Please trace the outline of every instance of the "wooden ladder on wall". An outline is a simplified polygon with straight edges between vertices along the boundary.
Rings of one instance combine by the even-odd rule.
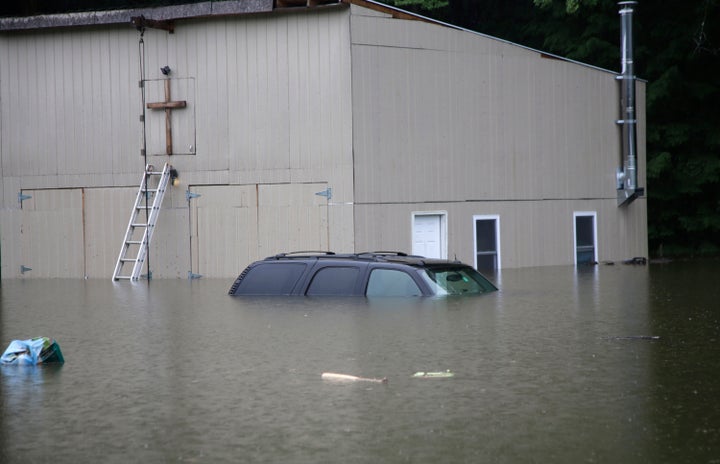
[[[159,214],[164,195],[170,180],[172,166],[166,163],[162,171],[156,171],[152,165],[147,165],[137,194],[123,242],[113,274],[113,281],[122,280],[138,280],[146,258],[147,251]],[[151,273],[148,269],[148,278]]]

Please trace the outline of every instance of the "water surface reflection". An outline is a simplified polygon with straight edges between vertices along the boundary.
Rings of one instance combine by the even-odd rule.
[[[501,292],[465,299],[264,298],[242,299],[226,295],[230,282],[222,280],[159,280],[135,285],[96,280],[4,280],[0,289],[0,343],[4,349],[11,339],[45,335],[59,340],[66,364],[23,369],[0,367],[0,461],[109,462],[514,462],[712,462],[720,457],[717,405],[719,375],[717,262],[678,263],[659,266],[604,266],[579,270],[569,267],[506,270],[498,277]],[[389,384],[340,384],[321,381],[322,371],[389,378]],[[416,379],[413,372],[451,369],[457,375],[447,379]]]

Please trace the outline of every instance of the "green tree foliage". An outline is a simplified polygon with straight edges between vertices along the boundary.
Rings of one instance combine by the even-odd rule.
[[[584,5],[589,5],[593,6],[597,4],[597,0],[565,0],[565,6],[566,12],[571,14],[577,12],[579,8],[581,3]],[[536,6],[543,7],[548,7],[552,5],[553,1],[551,0],[533,0],[533,2]]]
[[[647,80],[647,168],[650,248],[653,254],[718,254],[720,248],[720,97],[720,0],[667,0],[660,5],[641,1],[634,7],[635,51],[635,69],[640,78]],[[618,7],[615,1],[581,1],[572,14],[569,3],[561,0],[537,0],[546,4],[539,9],[547,22],[537,22],[525,30],[534,38],[545,32],[542,47],[549,51],[614,70],[613,60],[618,63],[619,32]]]
[[[651,254],[680,255],[720,254],[720,0],[667,0],[660,2],[640,0],[634,8],[635,70],[639,78],[647,81],[647,187]],[[620,70],[620,38],[618,5],[616,0],[472,0],[449,0],[446,7],[433,6],[435,2],[418,0],[413,11],[470,29],[607,69]]]
[[[449,2],[448,0],[394,0],[387,3],[390,3],[402,8],[413,7],[428,11],[433,11],[438,9],[443,8],[448,6]]]

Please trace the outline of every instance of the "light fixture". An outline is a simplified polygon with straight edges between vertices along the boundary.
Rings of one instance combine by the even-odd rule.
[[[178,171],[174,168],[170,168],[170,173],[171,185],[173,186],[177,186],[180,184]]]
[[[169,76],[170,75],[172,71],[170,67],[166,65],[160,69],[163,75]]]

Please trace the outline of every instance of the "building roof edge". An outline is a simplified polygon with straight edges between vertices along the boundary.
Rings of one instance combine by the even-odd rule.
[[[227,0],[166,6],[100,11],[77,12],[57,14],[49,14],[21,17],[10,17],[0,18],[0,31],[15,31],[39,29],[69,27],[124,24],[130,24],[131,18],[143,16],[158,21],[168,21],[215,16],[273,12],[273,0]]]
[[[521,48],[538,54],[544,58],[554,59],[594,69],[603,72],[618,75],[618,72],[607,69],[586,63],[574,60],[510,41],[505,39],[500,38],[438,20],[414,13],[403,10],[393,6],[382,3],[376,0],[341,0],[341,1],[359,6],[385,12],[401,19],[414,19],[466,32]]]

